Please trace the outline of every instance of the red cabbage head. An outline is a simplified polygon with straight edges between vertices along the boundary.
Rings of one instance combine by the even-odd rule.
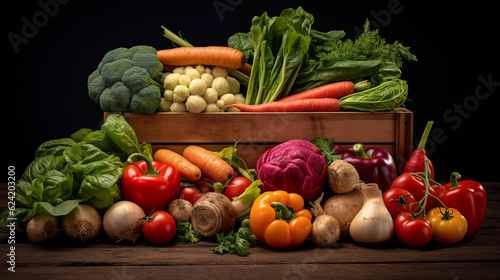
[[[319,148],[307,140],[293,139],[278,145],[266,151],[259,159],[256,166],[256,178],[262,181],[261,187],[263,191],[268,191],[283,190],[292,193],[300,194],[306,202],[314,200],[320,196],[327,181],[327,166],[325,158],[321,153]]]

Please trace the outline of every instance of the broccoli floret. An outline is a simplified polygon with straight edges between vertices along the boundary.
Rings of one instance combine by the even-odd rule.
[[[154,48],[150,46],[144,45],[140,45],[132,47],[129,50],[133,53],[137,52],[138,51],[144,51],[149,52],[153,54],[157,54],[157,50]]]
[[[123,76],[122,79],[123,84],[124,84],[130,89],[133,94],[137,93],[140,90],[148,86],[152,83],[151,80],[152,80],[146,69],[140,67],[134,66],[126,71]]]
[[[147,52],[137,52],[133,55],[132,60],[132,61],[135,67],[136,66],[146,69],[148,72],[152,77],[156,77],[163,69],[163,65],[158,59],[157,55]]]
[[[155,85],[151,85],[142,89],[138,92],[132,96],[130,103],[130,111],[135,113],[142,114],[151,114],[155,112],[158,108],[161,102],[161,89]]]
[[[133,52],[126,48],[122,47],[118,48],[110,51],[105,54],[101,62],[101,67],[106,64],[123,58],[127,59],[131,59],[133,54]],[[98,71],[102,69],[98,67]]]
[[[88,89],[89,96],[91,100],[98,104],[99,104],[100,95],[101,95],[106,88],[106,86],[103,80],[101,75],[97,76],[92,78],[89,76]],[[97,71],[98,70],[94,71],[97,72]]]
[[[156,49],[150,46],[140,45],[128,49],[123,47],[112,50],[106,53],[95,71],[90,74],[87,81],[88,91],[90,99],[99,104],[103,111],[122,112],[128,112],[146,114],[150,114],[155,112],[159,106],[161,99],[162,85],[158,82],[162,77],[163,66],[158,59]]]
[[[107,87],[110,87],[116,83],[122,81],[123,76],[126,71],[133,67],[133,62],[129,59],[122,58],[108,63],[103,65],[100,73]]]
[[[106,88],[102,93],[100,97],[100,105],[102,110],[108,112],[124,112],[128,111],[128,109],[132,96],[130,89],[121,82],[117,82],[110,88]]]

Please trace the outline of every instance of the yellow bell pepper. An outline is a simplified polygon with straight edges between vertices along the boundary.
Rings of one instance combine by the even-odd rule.
[[[312,225],[311,226],[312,216],[310,210],[304,209],[304,199],[298,194],[280,190],[276,191],[269,191],[262,194],[254,201],[249,217],[250,227],[255,236],[261,241],[274,248],[282,248],[290,246],[294,246],[302,244],[308,237],[311,231]]]

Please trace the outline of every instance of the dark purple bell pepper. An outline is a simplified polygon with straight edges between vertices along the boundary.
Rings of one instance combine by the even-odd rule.
[[[354,166],[358,172],[361,180],[366,183],[377,183],[380,189],[384,192],[389,189],[393,182],[398,177],[395,163],[390,153],[384,149],[375,147],[364,149],[362,144],[359,143],[354,145],[352,149],[345,149],[338,145],[335,145],[336,153],[342,155],[342,159],[348,162]]]

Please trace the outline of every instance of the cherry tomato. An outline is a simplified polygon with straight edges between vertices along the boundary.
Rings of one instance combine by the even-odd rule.
[[[396,178],[391,186],[391,190],[393,188],[401,188],[406,190],[410,192],[418,203],[425,195],[425,183],[420,178],[409,173],[404,173],[397,178]],[[434,197],[428,195],[426,207],[426,213],[435,206],[437,201]],[[438,194],[434,188],[432,187],[432,183],[430,183],[429,192],[431,195],[438,196]]]
[[[457,243],[462,240],[465,236],[467,232],[468,226],[466,218],[455,208],[448,208],[448,212],[446,212],[446,208],[442,207],[435,207],[428,212],[427,217],[431,224],[433,229],[433,235],[434,239],[440,243],[447,244],[452,244]]]
[[[386,206],[394,221],[398,215],[402,212],[410,212],[414,210],[417,206],[416,201],[412,194],[408,191],[404,189],[400,188],[392,188],[383,193],[383,199]]]
[[[241,195],[251,183],[251,181],[245,177],[239,176],[240,177],[236,177],[230,181],[230,183],[225,187],[224,194],[231,200],[235,197],[237,197]]]
[[[399,214],[395,220],[395,232],[397,236],[402,242],[408,246],[413,247],[421,247],[425,245],[432,239],[433,235],[433,229],[431,223],[424,217],[417,218],[413,218],[409,212],[404,212]]]
[[[164,244],[170,241],[174,238],[176,231],[176,225],[175,221],[172,216],[168,213],[164,211],[154,211],[149,219],[147,217],[142,229],[143,234],[146,240],[154,244]]]

